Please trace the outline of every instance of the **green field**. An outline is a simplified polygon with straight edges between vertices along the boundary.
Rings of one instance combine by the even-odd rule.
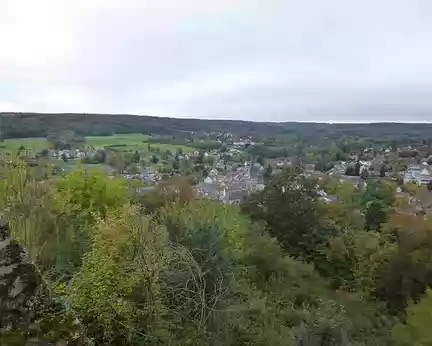
[[[92,146],[96,148],[103,148],[108,146],[114,149],[125,151],[133,151],[137,150],[141,151],[145,151],[148,149],[148,145],[147,141],[149,136],[137,133],[133,134],[121,134],[110,136],[92,136],[86,137],[86,144]],[[159,148],[161,150],[166,150],[175,151],[180,147],[184,152],[188,152],[195,149],[191,147],[182,145],[175,145],[160,143],[150,143],[151,147],[155,148]]]
[[[147,151],[148,145],[147,141],[149,136],[137,133],[132,134],[118,134],[110,136],[90,136],[86,137],[86,145],[98,148],[110,147],[117,150],[126,151]],[[4,142],[0,143],[0,150],[17,150],[22,146],[26,149],[33,150],[38,152],[45,148],[49,148],[49,142],[44,138],[19,138],[15,139],[6,139]],[[167,150],[174,151],[180,148],[186,153],[194,149],[188,146],[157,143],[151,143],[151,147],[160,149],[161,150]]]
[[[49,147],[49,144],[46,138],[18,138],[14,139],[7,139],[0,143],[0,149],[3,150],[18,150],[22,145],[25,149],[39,151]]]
[[[90,136],[86,137],[86,145],[92,146],[96,148],[103,148],[107,146],[124,146],[129,147],[144,146],[145,142],[150,137],[142,134],[117,134],[119,135],[107,136]]]

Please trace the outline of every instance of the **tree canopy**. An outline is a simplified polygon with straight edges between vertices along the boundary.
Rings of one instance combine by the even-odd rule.
[[[358,345],[427,344],[429,336],[427,311],[431,293],[424,294],[432,283],[430,269],[431,221],[414,215],[397,215],[393,208],[393,185],[371,186],[363,190],[337,180],[317,181],[296,170],[287,170],[273,174],[263,190],[252,194],[241,206],[225,204],[198,197],[185,177],[168,178],[149,191],[142,192],[138,187],[118,176],[110,177],[98,170],[88,170],[81,167],[63,175],[41,174],[18,157],[4,157],[0,163],[0,202],[15,239],[24,245],[51,289],[52,298],[62,306],[65,321],[76,320],[89,342],[102,345]],[[55,340],[76,332],[76,327],[58,331],[53,322],[64,317],[47,313],[42,324],[52,326],[41,330]],[[334,203],[328,203],[321,198],[324,190],[336,197]]]

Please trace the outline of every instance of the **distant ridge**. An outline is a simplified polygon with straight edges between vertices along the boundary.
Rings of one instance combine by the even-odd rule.
[[[237,120],[215,120],[172,118],[125,114],[56,113],[6,112],[0,112],[2,138],[37,137],[43,137],[54,131],[69,130],[85,135],[110,135],[114,133],[133,133],[137,132],[161,135],[174,135],[191,131],[200,132],[228,132],[240,135],[247,135],[261,137],[283,135],[294,135],[300,138],[311,139],[318,136],[337,139],[341,136],[353,136],[379,138],[388,136],[401,138],[424,139],[432,138],[432,123],[391,123],[387,122],[373,123],[325,123],[303,122],[257,122]]]

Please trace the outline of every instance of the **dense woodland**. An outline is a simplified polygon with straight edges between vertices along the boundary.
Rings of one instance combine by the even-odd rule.
[[[297,141],[303,141],[307,143],[316,143],[328,138],[335,140],[344,140],[348,138],[362,138],[373,143],[387,143],[393,141],[404,144],[424,140],[432,139],[432,124],[406,124],[390,123],[354,124],[298,123],[294,122],[274,123],[221,120],[180,119],[130,115],[92,114],[53,114],[31,113],[0,113],[2,138],[37,137],[45,137],[60,129],[73,131],[81,135],[110,135],[114,133],[134,133],[138,132],[161,135],[185,135],[192,132],[221,132],[252,136],[262,141],[272,137],[272,141],[284,139],[290,136]]]
[[[179,177],[165,181],[149,192],[138,194],[135,183],[107,176],[98,170],[77,169],[65,175],[57,175],[48,167],[30,167],[17,156],[4,154],[0,163],[0,206],[16,240],[23,244],[45,278],[54,299],[63,306],[63,313],[46,313],[36,331],[47,340],[68,340],[72,345],[78,332],[86,336],[79,343],[93,345],[328,345],[430,345],[432,341],[431,323],[432,293],[427,291],[432,283],[432,222],[420,216],[400,215],[393,211],[398,202],[393,182],[378,181],[361,188],[329,178],[317,181],[306,178],[299,169],[287,169],[271,178],[263,191],[253,194],[241,205],[227,205],[196,197],[188,182]],[[2,334],[2,341],[8,345],[21,345],[30,333],[24,327]],[[317,197],[319,188],[339,197],[337,203],[325,204]]]

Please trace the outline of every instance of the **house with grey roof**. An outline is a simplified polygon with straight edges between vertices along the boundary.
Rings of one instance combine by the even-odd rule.
[[[231,204],[239,204],[244,201],[247,197],[248,195],[248,191],[244,189],[230,189],[227,187],[225,187],[222,193],[222,198],[221,198],[224,203]]]

